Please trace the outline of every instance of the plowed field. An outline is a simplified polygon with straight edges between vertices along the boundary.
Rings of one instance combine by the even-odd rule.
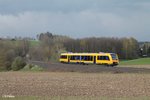
[[[5,95],[24,96],[97,96],[118,97],[123,97],[142,96],[150,96],[150,75],[148,74],[107,74],[81,73],[73,73],[43,72],[37,72],[33,73],[29,72],[4,72],[0,73],[0,94],[1,96]]]
[[[91,96],[118,97],[127,97],[150,96],[150,73],[149,69],[143,68],[130,68],[132,69],[124,67],[122,68],[118,66],[118,67],[111,68],[113,67],[109,67],[90,65],[77,65],[55,64],[48,64],[45,69],[47,69],[47,71],[41,72],[0,72],[0,95],[2,96],[6,95],[21,96]]]

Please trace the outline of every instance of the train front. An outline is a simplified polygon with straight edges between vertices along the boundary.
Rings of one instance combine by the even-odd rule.
[[[111,53],[112,60],[113,62],[113,66],[115,66],[119,64],[119,59],[117,54],[113,53]]]

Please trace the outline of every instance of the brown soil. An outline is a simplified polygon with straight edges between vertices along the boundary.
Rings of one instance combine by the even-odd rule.
[[[46,72],[1,72],[0,75],[0,96],[8,95],[21,96],[96,96],[117,97],[127,97],[146,96],[150,96],[150,69],[148,68],[135,68],[119,66],[115,67],[110,67],[95,65],[85,65],[63,64],[55,63],[31,62],[33,63],[41,66],[45,68]]]
[[[58,72],[1,72],[0,75],[0,94],[1,96],[5,95],[24,96],[96,96],[117,97],[129,97],[146,96],[150,96],[150,75],[148,74],[122,74],[102,73],[84,73]]]

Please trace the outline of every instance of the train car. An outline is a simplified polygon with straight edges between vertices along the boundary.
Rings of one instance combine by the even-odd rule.
[[[119,64],[119,60],[117,54],[113,53],[61,53],[59,61],[62,63],[68,63],[83,64],[94,64],[101,65],[114,66]]]

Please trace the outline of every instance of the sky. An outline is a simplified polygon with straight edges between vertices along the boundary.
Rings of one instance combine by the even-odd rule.
[[[74,38],[97,37],[133,37],[140,41],[150,41],[150,0],[0,0],[0,37],[7,37],[5,36],[13,37],[17,36],[28,37],[36,37],[36,35],[45,32],[49,32],[60,35],[65,35]]]

